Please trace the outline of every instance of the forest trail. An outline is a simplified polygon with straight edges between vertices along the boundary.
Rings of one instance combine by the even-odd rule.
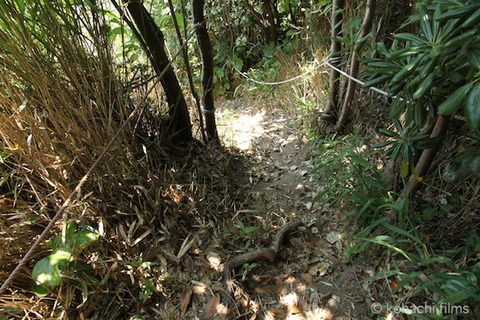
[[[279,255],[274,263],[263,261],[253,264],[250,270],[236,270],[236,300],[240,299],[256,315],[245,319],[359,319],[371,314],[366,298],[366,292],[359,281],[360,277],[368,276],[368,267],[364,265],[348,265],[342,262],[348,239],[348,226],[342,221],[340,212],[321,211],[313,201],[317,192],[311,179],[312,161],[309,157],[310,144],[301,127],[302,118],[294,111],[281,106],[265,106],[265,101],[257,100],[247,96],[242,96],[234,100],[217,103],[218,130],[224,145],[238,150],[239,154],[252,160],[246,170],[251,188],[250,201],[237,211],[237,221],[241,221],[244,226],[261,225],[260,231],[252,232],[250,247],[244,251],[254,250],[259,247],[268,247],[277,230],[290,221],[301,219],[305,224],[289,234],[281,246]]]

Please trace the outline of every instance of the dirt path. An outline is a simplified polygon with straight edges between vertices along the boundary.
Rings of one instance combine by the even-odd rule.
[[[251,98],[244,97],[233,101],[226,101],[219,106],[219,131],[225,144],[239,149],[239,153],[252,158],[251,167],[247,168],[251,190],[252,201],[238,211],[238,219],[245,228],[260,225],[262,231],[256,231],[244,236],[252,241],[244,251],[253,250],[248,248],[268,246],[276,230],[290,220],[301,219],[305,224],[289,236],[281,248],[279,256],[273,264],[263,261],[249,265],[237,272],[235,291],[237,305],[243,305],[245,309],[239,311],[238,318],[253,319],[358,319],[370,314],[365,291],[359,281],[359,276],[367,275],[367,266],[349,265],[342,262],[347,239],[345,232],[349,229],[341,220],[339,213],[329,212],[320,212],[313,200],[316,194],[311,178],[311,161],[308,157],[310,144],[299,126],[299,116],[277,108],[269,110]]]

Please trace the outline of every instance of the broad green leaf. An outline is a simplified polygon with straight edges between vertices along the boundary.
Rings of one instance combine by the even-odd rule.
[[[72,253],[64,250],[58,250],[48,256],[52,264],[56,265],[61,269],[63,270],[66,266],[68,262],[72,260]]]
[[[414,92],[415,92],[420,85],[420,81],[424,82],[423,81],[426,79],[421,78],[419,74],[418,76],[418,70],[412,75],[414,75],[413,79],[409,80],[406,84],[406,88],[403,90],[406,92],[407,96],[409,99],[409,101],[415,101],[415,99],[413,97]]]
[[[418,237],[404,229],[397,227],[387,222],[385,222],[381,225],[388,229],[396,233],[404,236],[418,243],[421,243],[421,241]]]
[[[475,131],[480,127],[480,83],[477,83],[471,90],[468,95],[467,100],[465,106],[465,115],[467,120],[467,124],[470,130]]]
[[[39,285],[47,286],[51,287],[55,286],[60,285],[61,281],[61,272],[59,269],[58,264],[52,263],[50,256],[37,262],[33,269],[32,276],[38,286]]]
[[[157,265],[158,263],[150,261],[144,261],[146,262],[142,262],[140,266],[143,268],[151,267]]]
[[[458,34],[463,30],[462,27],[458,26],[458,19],[451,19],[453,20],[448,20],[442,28],[437,38],[437,42],[442,44],[453,36]]]
[[[175,15],[177,22],[179,26],[179,28],[183,29],[185,24],[184,17],[182,14],[176,12]]]
[[[389,92],[392,95],[398,95],[402,90],[404,87],[404,83],[399,82],[391,86]]]
[[[473,272],[476,276],[478,280],[479,278],[480,280],[480,262],[477,262],[473,267],[472,273]],[[480,282],[479,284],[477,279],[477,286],[478,285],[480,285]]]
[[[108,43],[112,44],[117,35],[121,35],[123,31],[123,28],[121,27],[118,27],[111,29],[108,35]]]
[[[417,89],[413,95],[413,99],[416,100],[422,97],[431,87],[433,80],[434,74],[432,73],[430,73],[424,80]]]
[[[463,33],[453,38],[444,44],[446,48],[457,47],[461,46],[467,42],[472,40],[474,37],[478,32],[477,28],[470,30]]]
[[[406,163],[407,162],[409,164],[413,164],[413,151],[410,146],[404,146],[406,147],[402,148],[402,156]],[[411,173],[414,174],[414,172]]]
[[[404,130],[404,128],[400,120],[398,119],[393,119],[393,123],[395,127],[399,132],[403,132]]]
[[[433,37],[431,25],[431,18],[427,9],[425,5],[420,5],[419,11],[420,17],[420,27],[422,32],[430,43],[433,42]]]
[[[60,266],[65,264],[64,263],[68,262],[71,256],[70,253],[60,250],[54,255],[50,255],[44,258],[37,262],[33,269],[32,273],[32,277],[37,285],[41,285],[47,287],[52,287],[60,285],[62,280],[61,275],[62,271]]]
[[[468,48],[468,59],[470,64],[474,67],[478,69],[480,69],[480,47],[476,46],[475,46]]]
[[[242,221],[241,220],[237,220],[237,225],[240,229],[244,229],[245,227]]]
[[[443,116],[452,115],[456,113],[461,104],[464,100],[466,95],[470,89],[471,88],[471,84],[469,83],[455,90],[438,108],[438,114]]]
[[[379,133],[388,137],[395,138],[399,138],[399,135],[397,133],[386,129],[380,128],[379,131]]]
[[[468,281],[471,285],[476,285],[477,283],[477,278],[474,273],[466,271],[462,271],[461,273],[462,277]]]
[[[95,232],[89,231],[77,231],[72,237],[71,239],[66,239],[70,241],[71,241],[73,250],[77,254],[78,254],[89,245],[95,242],[99,239],[99,234]]]
[[[392,70],[390,71],[395,71],[397,70],[397,66],[394,64],[390,62],[386,61],[382,59],[382,60],[371,61],[367,62],[368,66],[371,67],[378,69],[378,68]]]
[[[405,105],[405,99],[402,98],[398,96],[396,96],[394,100],[390,106],[389,111],[389,117],[390,119],[394,119],[399,118],[404,109]]]
[[[428,52],[426,52],[418,56],[410,63],[406,65],[396,74],[392,80],[392,85],[401,83],[402,82],[410,75],[415,71],[418,65],[425,57]]]
[[[394,36],[395,39],[406,41],[410,41],[416,44],[427,44],[428,42],[426,40],[419,37],[413,34],[409,33],[399,33]]]
[[[424,209],[422,213],[422,218],[428,221],[430,221],[434,218],[435,214],[435,209],[431,207],[428,207]]]
[[[466,15],[472,12],[477,8],[478,8],[478,5],[468,5],[470,6],[466,6],[451,10],[448,11],[440,15],[437,19],[439,21],[447,20],[452,19],[464,17]]]
[[[414,119],[414,123],[419,126],[423,125],[425,121],[427,113],[426,112],[426,106],[422,105],[421,103],[417,103],[413,108]]]
[[[371,87],[376,85],[380,83],[383,83],[388,80],[392,77],[389,73],[388,75],[378,76],[380,77],[375,77],[374,79],[370,80],[365,83],[365,87]]]
[[[437,58],[433,57],[432,58],[432,59],[426,63],[423,67],[420,72],[420,76],[421,78],[425,78],[431,74],[432,74],[433,71],[437,63]],[[432,52],[431,55],[432,57]]]
[[[471,14],[471,16],[464,21],[461,26],[463,28],[469,28],[469,27],[477,25],[480,21],[480,9],[477,9],[476,11]]]
[[[396,144],[386,151],[385,154],[386,157],[390,157],[391,159],[396,160],[398,157],[401,151],[401,146],[400,144]]]
[[[423,46],[412,46],[414,47],[408,46],[410,47],[392,52],[388,57],[388,59],[393,60],[401,59],[410,57],[410,56],[418,54],[425,51],[425,47]],[[396,41],[396,40],[397,39],[393,40]]]
[[[249,227],[244,228],[242,231],[246,234],[252,233],[253,232],[259,229],[258,228],[258,227],[253,226],[249,226]]]
[[[215,71],[216,76],[221,79],[222,78],[225,76],[224,70],[220,68],[216,68]]]
[[[50,291],[46,286],[37,284],[34,280],[32,283],[32,287],[35,294],[39,297],[43,297],[47,295]]]
[[[463,277],[460,276],[453,279],[449,279],[442,284],[440,288],[444,291],[444,298],[441,300],[446,303],[455,304],[465,300],[471,297],[477,293],[477,288],[471,285],[469,281]]]
[[[88,287],[86,282],[84,281],[83,280],[81,284],[82,288],[82,301],[83,303],[87,301],[89,295],[88,294]]]
[[[437,17],[441,15],[442,9],[440,4],[437,4],[437,5],[435,8],[432,19],[432,26],[433,38],[434,42],[438,37],[438,34],[440,26],[440,22],[437,19]]]

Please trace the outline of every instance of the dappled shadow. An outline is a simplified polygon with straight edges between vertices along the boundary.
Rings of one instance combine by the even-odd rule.
[[[146,145],[134,157],[135,170],[125,170],[129,175],[121,175],[122,167],[96,178],[89,206],[93,208],[81,218],[100,232],[100,240],[87,248],[75,259],[89,265],[84,271],[69,267],[65,273],[66,282],[49,293],[57,299],[43,300],[46,312],[52,314],[64,311],[68,318],[103,319],[211,319],[278,319],[327,319],[339,316],[358,318],[366,314],[363,290],[356,275],[364,271],[345,265],[341,262],[347,239],[339,214],[319,210],[313,201],[317,191],[310,181],[311,164],[308,155],[308,142],[298,127],[298,117],[284,109],[265,106],[262,101],[247,97],[219,106],[219,130],[225,147],[196,144],[188,148]],[[233,273],[235,303],[229,306],[220,297],[225,288],[221,280],[223,264],[242,253],[269,246],[276,232],[288,222],[301,219],[304,224],[286,236],[275,262],[255,261],[236,269]],[[120,176],[116,190],[102,190],[101,182]],[[26,293],[22,297],[25,308],[39,300]],[[109,199],[124,199],[113,204]]]
[[[250,241],[250,248],[241,247],[230,251],[230,256],[237,252],[268,246],[276,231],[289,221],[302,220],[304,224],[284,241],[279,256],[274,263],[260,261],[246,265],[236,272],[235,300],[242,318],[259,317],[263,319],[332,319],[336,317],[359,318],[369,314],[369,306],[365,301],[366,292],[359,283],[358,275],[367,276],[365,266],[348,266],[343,263],[344,252],[348,239],[345,235],[345,227],[338,213],[320,210],[314,199],[319,192],[311,180],[312,162],[309,156],[309,143],[300,127],[301,119],[294,111],[283,108],[270,108],[249,97],[242,97],[219,107],[221,115],[228,115],[219,121],[219,127],[223,129],[225,142],[233,146],[241,146],[240,154],[247,154],[253,162],[248,169],[252,200],[242,209],[237,211],[236,219],[241,220],[243,225],[258,226],[259,230],[244,238],[244,242]]]

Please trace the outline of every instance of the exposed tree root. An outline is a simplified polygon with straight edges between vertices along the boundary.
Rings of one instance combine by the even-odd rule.
[[[293,221],[288,223],[279,229],[270,247],[268,248],[262,248],[236,256],[226,262],[223,268],[223,283],[225,290],[222,294],[222,300],[228,305],[234,300],[232,296],[233,292],[233,281],[231,275],[232,271],[246,263],[261,260],[265,260],[272,262],[276,259],[279,249],[281,243],[286,234],[303,224],[301,221]]]

